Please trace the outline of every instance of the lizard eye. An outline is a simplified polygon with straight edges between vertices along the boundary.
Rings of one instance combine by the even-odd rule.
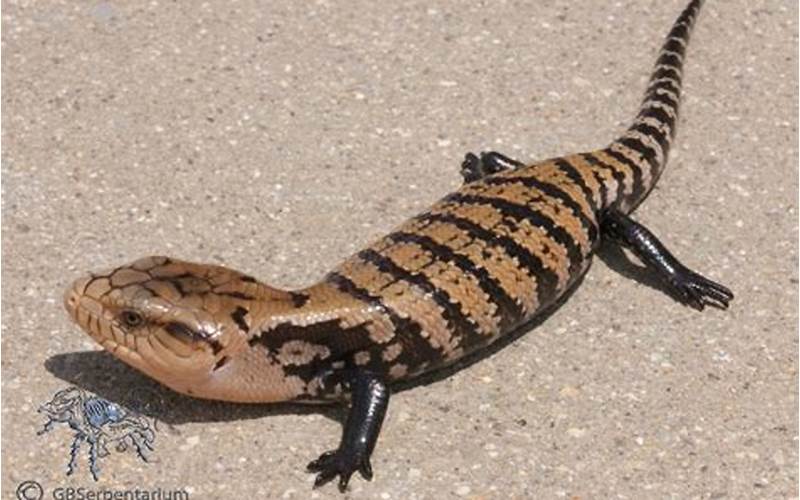
[[[142,315],[138,312],[133,310],[123,310],[120,315],[120,319],[124,325],[131,328],[140,326],[144,323],[144,319]]]

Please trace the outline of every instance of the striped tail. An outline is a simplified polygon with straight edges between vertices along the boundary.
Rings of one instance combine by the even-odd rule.
[[[683,62],[693,26],[704,0],[692,0],[675,22],[660,51],[643,100],[636,118],[626,132],[603,151],[607,155],[626,166],[633,175],[632,185],[617,202],[620,209],[628,212],[637,206],[647,195],[654,186],[664,169],[671,144],[674,137],[679,108],[682,85]]]

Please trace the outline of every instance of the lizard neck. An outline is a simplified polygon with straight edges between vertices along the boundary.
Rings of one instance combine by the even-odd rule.
[[[322,282],[307,288],[290,291],[273,290],[272,295],[259,297],[253,302],[249,312],[252,319],[248,339],[251,344],[261,336],[281,326],[291,326],[298,330],[316,325],[340,322],[344,326],[361,323],[368,319],[363,316],[364,304],[326,282]]]
[[[377,311],[373,306],[357,300],[328,283],[323,282],[308,288],[292,291],[282,291],[264,286],[267,293],[255,294],[237,322],[245,322],[248,330],[239,329],[242,333],[222,368],[214,371],[204,392],[203,397],[249,402],[280,401],[316,401],[340,397],[342,387],[327,387],[324,382],[325,373],[343,367],[345,355],[365,349],[370,338],[374,338],[383,326],[376,321]]]

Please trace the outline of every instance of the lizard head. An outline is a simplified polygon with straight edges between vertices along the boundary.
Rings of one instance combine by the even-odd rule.
[[[243,393],[244,378],[253,378],[241,373],[241,369],[253,364],[252,359],[244,364],[241,358],[249,356],[248,339],[257,315],[278,310],[286,303],[291,303],[291,294],[267,286],[248,276],[221,266],[197,264],[161,257],[148,257],[109,271],[91,274],[74,282],[64,295],[65,307],[78,325],[107,350],[121,360],[176,391],[194,396],[216,399],[247,400],[251,397]],[[276,394],[259,394],[261,400],[282,400],[279,384],[275,382]],[[269,377],[269,367],[261,367],[262,373]],[[262,381],[269,388],[269,380]]]

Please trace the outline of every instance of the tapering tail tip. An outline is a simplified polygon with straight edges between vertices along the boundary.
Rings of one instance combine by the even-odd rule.
[[[640,189],[624,204],[634,208],[652,188],[664,169],[671,144],[674,139],[682,90],[683,67],[687,48],[694,25],[704,0],[692,0],[676,20],[668,34],[660,50],[643,99],[635,119],[622,136],[611,144],[607,150],[641,164]]]

